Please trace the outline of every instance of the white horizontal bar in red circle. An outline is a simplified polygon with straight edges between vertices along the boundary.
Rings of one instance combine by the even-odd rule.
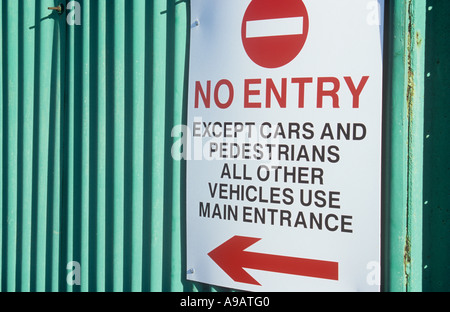
[[[303,34],[303,17],[291,17],[287,18],[267,19],[261,20],[247,21],[246,26],[246,38],[268,37],[277,36],[295,35],[299,35]]]

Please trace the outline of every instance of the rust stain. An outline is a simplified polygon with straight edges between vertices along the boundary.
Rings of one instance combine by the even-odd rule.
[[[404,261],[403,259],[404,265],[404,272],[406,279],[406,281],[408,281],[409,275],[409,270],[411,262],[411,245],[410,240],[408,235],[407,235],[405,244],[404,253]]]
[[[408,17],[409,17],[408,21],[407,48],[406,46],[407,52],[407,61],[408,71],[407,75],[408,79],[407,84],[407,114],[409,122],[411,122],[411,115],[412,107],[414,96],[414,91],[415,87],[414,82],[414,73],[412,61],[413,45],[413,38],[412,31],[413,33],[412,14],[412,2],[410,2],[408,9]]]
[[[416,32],[416,43],[419,48],[422,44],[422,39],[419,32]]]

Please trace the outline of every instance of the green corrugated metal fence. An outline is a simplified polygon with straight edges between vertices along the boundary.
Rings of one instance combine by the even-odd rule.
[[[186,113],[186,83],[190,21],[188,0],[80,0],[81,25],[69,25],[65,17],[47,9],[60,3],[53,0],[1,0],[0,5],[0,226],[0,291],[211,291],[221,290],[185,281],[184,163],[171,158],[172,127],[183,123]],[[399,0],[387,3],[386,50],[384,197],[383,289],[391,291],[450,290],[448,229],[450,192],[448,179],[450,151],[447,143],[449,110],[446,101],[449,66],[448,44],[440,42],[450,26],[446,18],[450,6],[444,1]],[[80,285],[73,284],[71,272],[75,273],[79,262]]]
[[[183,109],[188,9],[185,2],[133,0],[79,1],[81,8],[81,26],[67,26],[66,16],[49,11],[48,7],[60,4],[52,0],[10,0],[1,2],[1,100],[1,207],[1,289],[5,291],[29,291],[180,290],[193,287],[182,284],[182,216],[183,188],[181,163],[170,158],[172,126],[182,123]],[[73,268],[66,265],[75,260],[81,264],[81,286],[68,285],[65,278]]]

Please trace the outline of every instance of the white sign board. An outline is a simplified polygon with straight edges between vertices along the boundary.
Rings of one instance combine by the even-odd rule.
[[[218,286],[251,291],[380,291],[380,242],[382,97],[383,1],[355,0],[191,0],[191,21],[188,120],[183,155],[187,160],[187,279]]]

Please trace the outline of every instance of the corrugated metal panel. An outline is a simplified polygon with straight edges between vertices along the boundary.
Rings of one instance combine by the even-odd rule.
[[[42,289],[47,280],[47,289],[56,289],[59,256],[59,236],[60,191],[61,110],[63,102],[61,83],[64,72],[64,62],[61,58],[64,48],[64,24],[50,17],[43,1],[1,1],[2,47],[2,128],[2,185],[1,189],[2,239],[2,271],[1,282],[2,290],[21,290]]]
[[[0,3],[1,44],[0,81],[1,106],[0,189],[1,254],[0,287],[1,291],[172,291],[204,289],[184,281],[183,249],[184,239],[183,209],[184,193],[183,164],[171,158],[172,126],[181,124],[184,117],[185,82],[188,5],[184,1],[108,0],[81,1],[81,26],[68,26],[64,14],[51,13],[47,7],[59,4],[52,0],[5,0]],[[73,260],[81,264],[81,286],[66,283],[66,277],[74,269],[70,264]]]

